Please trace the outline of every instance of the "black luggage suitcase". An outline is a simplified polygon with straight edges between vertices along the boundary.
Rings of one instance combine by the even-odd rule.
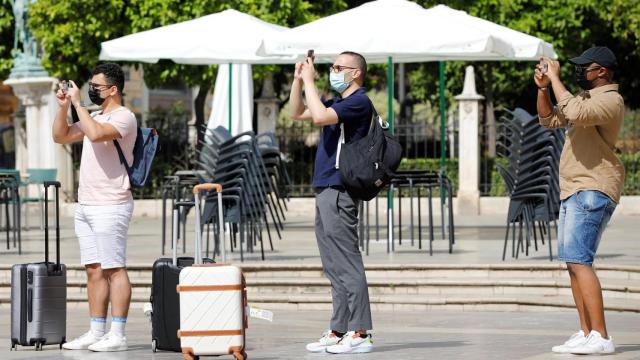
[[[67,295],[66,266],[60,263],[59,193],[60,182],[45,182],[45,263],[16,264],[12,268],[11,297],[11,349],[17,349],[17,345],[26,346],[35,346],[37,350],[42,350],[42,345],[59,344],[61,349],[66,337],[66,305]],[[56,263],[49,262],[48,189],[51,185],[55,187],[56,219]]]
[[[162,350],[178,352],[182,352],[180,340],[176,335],[180,327],[180,307],[179,296],[176,289],[179,282],[179,275],[182,268],[193,265],[194,261],[194,257],[177,257],[178,208],[182,206],[194,206],[193,202],[179,202],[175,204],[173,211],[173,223],[174,221],[172,241],[173,258],[161,258],[156,260],[153,265],[152,276],[152,285],[150,301],[152,305],[151,321],[152,323],[152,351]],[[214,261],[210,259],[203,259],[204,263],[213,263]]]

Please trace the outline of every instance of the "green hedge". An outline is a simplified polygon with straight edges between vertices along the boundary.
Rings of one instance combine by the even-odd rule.
[[[639,186],[640,180],[640,152],[631,153],[621,154],[618,155],[622,162],[625,168],[625,180],[624,184],[623,195],[640,195],[640,190]]]
[[[426,158],[421,158],[411,159],[403,158],[399,167],[399,170],[426,170],[438,172],[440,169],[440,159]],[[448,178],[451,180],[455,196],[458,186],[458,159],[447,159],[447,163],[445,169]]]

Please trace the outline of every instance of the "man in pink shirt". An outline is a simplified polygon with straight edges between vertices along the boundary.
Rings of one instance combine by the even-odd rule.
[[[52,129],[53,140],[57,143],[66,144],[83,141],[79,180],[78,199],[75,216],[75,229],[80,248],[81,262],[85,267],[88,279],[87,288],[91,322],[91,328],[87,333],[63,345],[63,348],[71,350],[114,351],[128,350],[124,330],[131,298],[131,286],[126,268],[126,249],[127,233],[133,210],[133,200],[130,189],[130,181],[125,167],[120,161],[114,142],[118,142],[129,164],[133,163],[133,149],[137,133],[137,123],[134,114],[121,104],[124,85],[124,73],[118,64],[107,63],[96,66],[89,84],[89,98],[95,104],[101,106],[101,110],[90,114],[81,104],[79,89],[72,80],[66,92],[61,85],[56,95],[60,106]],[[67,115],[71,105],[76,109],[80,121],[71,125],[67,124]],[[110,302],[112,311],[111,331],[105,334],[107,313]]]

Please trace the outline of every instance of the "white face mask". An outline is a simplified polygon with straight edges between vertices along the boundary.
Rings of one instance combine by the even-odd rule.
[[[346,80],[345,82],[345,73],[343,72],[337,73],[331,72],[330,75],[330,85],[333,90],[339,93],[341,93],[348,88],[351,82],[351,81],[347,82]]]

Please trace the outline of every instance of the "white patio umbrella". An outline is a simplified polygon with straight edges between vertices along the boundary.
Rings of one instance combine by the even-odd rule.
[[[455,10],[443,5],[427,9],[413,2],[404,0],[380,0],[366,3],[356,8],[350,9],[283,32],[266,36],[258,52],[259,55],[301,55],[308,49],[314,49],[317,61],[331,61],[336,54],[347,49],[358,52],[365,56],[370,63],[385,63],[391,55],[395,62],[415,62],[445,60],[533,60],[542,55],[555,56],[552,46],[540,39],[470,15],[463,11]]]
[[[233,135],[252,130],[253,108],[253,95],[254,91],[251,65],[247,64],[239,64],[234,66],[230,70],[229,66],[219,66],[216,78],[213,96],[211,113],[207,125],[208,129],[213,129],[218,126],[228,127]],[[235,84],[230,88],[229,83]],[[227,123],[231,118],[231,124]]]
[[[245,84],[252,81],[250,67],[246,67],[239,73],[234,72],[232,64],[263,64],[292,63],[295,57],[288,56],[260,56],[255,53],[261,42],[261,36],[279,33],[288,28],[269,23],[247,14],[231,9],[190,20],[129,35],[102,43],[100,60],[134,61],[152,63],[156,63],[161,59],[168,59],[180,64],[206,65],[211,64],[223,64],[218,74],[231,72],[239,77],[224,76],[229,82],[228,86],[218,86],[218,79],[215,86],[212,115],[219,116],[224,113],[227,120],[227,127],[231,133],[238,133],[232,124],[242,124],[239,128],[251,127],[253,106],[253,92],[243,90],[246,86],[238,91],[233,91],[232,83]],[[232,111],[233,103],[240,104],[235,107],[246,111]],[[224,120],[219,118],[211,124],[222,124]],[[241,95],[241,99],[234,99],[232,94]],[[220,108],[228,105],[227,109]]]
[[[230,9],[221,12],[208,15],[195,19],[136,33],[102,43],[100,55],[101,60],[121,60],[155,63],[162,59],[168,59],[181,64],[218,64],[237,63],[258,64],[291,63],[290,57],[284,56],[262,56],[256,55],[256,50],[260,45],[262,37],[279,33],[288,28],[266,22],[247,14]]]
[[[445,139],[444,61],[451,60],[480,61],[535,60],[543,55],[556,58],[552,45],[532,36],[471,16],[464,12],[441,5],[426,9],[413,2],[405,0],[377,0],[362,5],[277,34],[266,36],[258,51],[258,55],[304,55],[308,49],[314,49],[317,62],[332,62],[336,55],[345,50],[355,51],[363,55],[369,63],[388,63],[388,77],[389,109],[392,109],[393,91],[393,62],[411,62],[440,61],[441,165],[446,164]],[[388,198],[389,224],[393,224],[392,213],[393,204],[390,193]],[[389,111],[389,123],[393,132],[393,113]],[[389,229],[389,240],[392,244],[392,233]]]
[[[317,62],[332,62],[336,55],[345,50],[355,51],[363,55],[369,63],[389,63],[389,107],[391,109],[393,76],[392,68],[393,62],[415,62],[457,60],[475,61],[535,60],[543,55],[556,58],[552,45],[540,39],[442,5],[427,9],[413,2],[405,0],[377,0],[282,32],[266,35],[257,53],[263,56],[301,56],[309,49],[314,49]],[[444,70],[441,62],[440,77],[441,123],[445,122],[444,103]],[[389,121],[393,125],[392,112]],[[441,140],[444,147],[444,133]]]

